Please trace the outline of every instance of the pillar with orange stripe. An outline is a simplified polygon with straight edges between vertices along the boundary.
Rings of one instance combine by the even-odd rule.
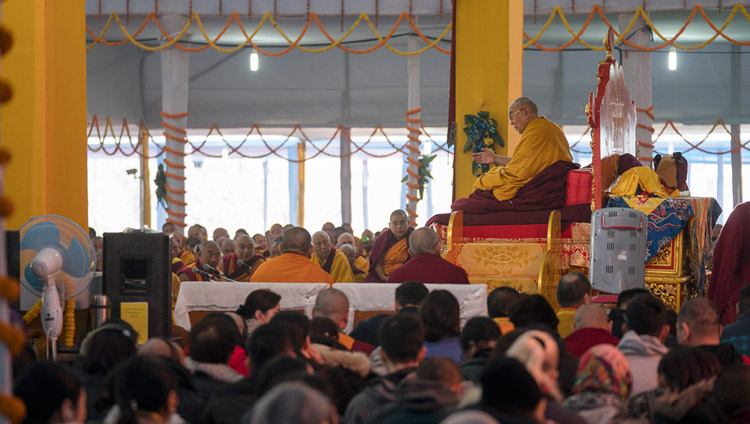
[[[516,0],[460,0],[456,2],[455,53],[455,117],[456,129],[454,169],[455,175],[454,194],[456,198],[468,196],[472,191],[475,177],[472,173],[471,151],[464,153],[463,148],[468,136],[463,131],[465,115],[475,115],[481,111],[487,111],[498,123],[498,131],[505,142],[505,147],[495,146],[497,153],[503,155],[511,155],[521,137],[514,131],[509,131],[508,107],[515,98],[522,96],[523,44],[523,2]]]
[[[422,134],[420,129],[422,121],[420,116],[421,108],[409,110],[406,114],[408,143],[406,144],[408,165],[407,170],[407,180],[406,184],[408,188],[406,196],[407,200],[407,213],[410,226],[414,227],[417,226],[416,218],[418,217],[416,208],[419,199],[416,195],[419,188],[418,182],[419,178],[418,172],[420,164],[418,159],[420,152],[420,143],[419,136]]]
[[[161,51],[162,91],[162,110],[161,114],[163,131],[165,139],[165,157],[164,161],[166,181],[167,222],[173,223],[181,234],[186,226],[187,214],[185,164],[187,138],[188,98],[188,88],[189,52],[179,49],[175,45]],[[174,34],[180,31],[188,20],[188,16],[181,10],[171,3],[167,3],[162,9],[162,15],[160,19],[166,31],[170,34]]]

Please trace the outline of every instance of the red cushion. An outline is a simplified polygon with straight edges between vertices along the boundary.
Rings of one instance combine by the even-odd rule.
[[[464,226],[464,238],[476,241],[491,239],[546,239],[547,235],[547,224],[527,224],[523,225],[492,225],[470,226]],[[571,226],[569,226],[561,232],[561,238],[571,238]]]
[[[581,170],[572,170],[567,175],[566,206],[584,204],[589,204],[592,198],[592,190],[591,186],[592,180],[591,170],[583,169]]]

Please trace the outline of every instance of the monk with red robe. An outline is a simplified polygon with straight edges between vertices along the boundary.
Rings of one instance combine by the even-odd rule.
[[[263,234],[258,233],[252,236],[255,246],[255,254],[261,255],[265,258],[268,258],[270,255],[268,241]]]
[[[220,271],[218,275],[213,273],[204,267],[207,265],[218,271],[218,267],[222,257],[220,248],[216,242],[208,240],[199,245],[199,250],[198,257],[195,262],[187,264],[178,274],[181,281],[221,281],[221,275]],[[195,268],[213,275],[207,277],[201,273],[192,271]]]
[[[434,230],[424,227],[413,231],[409,238],[409,248],[412,258],[402,266],[396,269],[389,275],[388,283],[401,283],[409,281],[416,281],[425,284],[469,284],[468,274],[460,267],[452,264],[440,256],[439,238]]]
[[[508,116],[510,123],[521,136],[520,140],[511,157],[497,155],[492,150],[484,148],[482,152],[474,153],[471,158],[478,164],[498,165],[476,179],[473,185],[474,191],[468,198],[457,199],[452,206],[452,210],[462,210],[468,213],[478,213],[494,211],[497,202],[513,199],[517,192],[537,175],[550,166],[558,162],[572,162],[572,157],[567,139],[560,127],[538,114],[537,105],[528,97],[521,97],[510,103]]]
[[[346,257],[343,253],[332,247],[328,234],[323,231],[319,231],[313,234],[312,239],[313,247],[314,251],[311,256],[311,261],[317,264],[333,278],[335,282],[353,282],[352,270]]]
[[[251,278],[251,282],[289,282],[312,283],[334,283],[333,278],[316,264],[311,261],[309,257],[312,249],[312,239],[308,231],[301,227],[294,227],[283,234],[281,245],[282,255],[270,258],[254,272]]]
[[[741,288],[750,283],[750,201],[737,205],[728,218],[714,247],[712,271],[707,297],[713,301],[719,309],[722,326],[735,322],[738,314],[737,307]]]
[[[235,251],[230,255],[225,255],[219,265],[219,270],[223,272],[227,277],[233,280],[243,282],[249,282],[252,275],[266,260],[263,256],[255,254],[255,246],[252,238],[246,235],[240,235],[237,239],[235,245]]]
[[[370,270],[366,278],[366,282],[386,282],[390,273],[405,263],[410,258],[409,249],[409,237],[414,229],[409,227],[406,212],[402,210],[397,210],[391,213],[389,223],[389,228],[381,233],[376,240],[372,250],[370,261]]]

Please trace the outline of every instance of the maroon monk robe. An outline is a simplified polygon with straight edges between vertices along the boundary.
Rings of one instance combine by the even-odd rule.
[[[375,270],[377,264],[389,249],[395,245],[398,241],[389,229],[387,229],[380,234],[375,241],[371,252],[369,272],[365,280],[367,282],[383,282]],[[415,229],[410,226],[405,236],[407,239],[407,249],[408,247],[408,238]]]
[[[492,191],[477,190],[473,192],[466,198],[457,199],[450,208],[454,211],[461,210],[466,214],[483,214],[504,211],[531,211],[560,209],[565,206],[567,179],[568,172],[578,168],[577,164],[565,161],[558,161],[543,170],[522,187],[518,191],[512,199],[500,201],[493,196]]]
[[[389,276],[388,283],[401,283],[409,281],[416,281],[425,284],[470,284],[466,271],[435,254],[425,253],[412,258],[406,263],[392,272]]]
[[[188,281],[217,281],[216,277],[209,278],[197,273],[193,272],[192,268],[197,268],[201,270],[203,266],[200,262],[200,260],[196,260],[193,264],[190,264],[181,269],[178,275],[183,274],[188,275]]]
[[[259,260],[264,259],[264,257],[260,255],[255,255],[246,263],[247,267],[240,266],[237,262],[237,254],[235,253],[229,255],[225,255],[222,259],[223,271],[225,272],[225,276],[231,279],[235,280],[247,274],[252,275],[254,264]]]
[[[723,326],[735,322],[737,317],[735,308],[739,300],[739,293],[742,287],[750,283],[750,202],[739,204],[727,219],[718,239],[714,250],[712,272],[707,297],[716,303],[721,314],[721,319]]]

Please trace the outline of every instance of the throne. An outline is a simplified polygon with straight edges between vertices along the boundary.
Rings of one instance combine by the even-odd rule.
[[[612,57],[613,36],[611,29],[605,42],[607,57],[598,64],[596,92],[590,94],[586,110],[592,133],[591,145],[593,156],[591,166],[569,172],[567,176],[565,207],[555,210],[498,212],[484,215],[468,215],[460,211],[435,216],[430,221],[444,243],[444,255],[446,259],[464,268],[469,275],[470,283],[487,283],[489,291],[500,286],[510,286],[521,292],[542,294],[557,310],[556,287],[563,270],[588,268],[588,246],[590,242],[590,226],[591,212],[607,204],[607,191],[616,178],[619,156],[626,153],[635,154],[636,111],[625,84],[622,68]]]

